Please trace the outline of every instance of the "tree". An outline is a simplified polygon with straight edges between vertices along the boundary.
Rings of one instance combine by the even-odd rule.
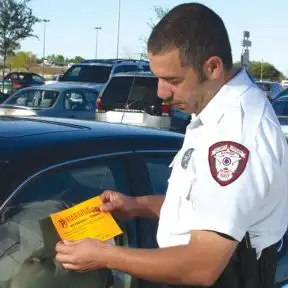
[[[164,8],[160,6],[154,6],[153,9],[156,15],[155,14],[156,18],[155,16],[156,19],[151,19],[150,17],[150,22],[149,22],[146,24],[150,27],[151,31],[156,25],[169,11],[169,9],[168,8]]]
[[[78,63],[84,60],[84,58],[80,56],[76,56],[72,59],[70,59],[70,62],[73,63]]]
[[[63,55],[57,55],[55,58],[55,64],[58,65],[64,65],[65,61],[65,59]]]
[[[267,62],[255,61],[251,61],[249,64],[248,69],[249,73],[256,79],[258,80],[259,79],[275,81],[280,81],[286,77],[277,69],[271,64]],[[238,62],[233,65],[236,67],[241,67],[241,66],[240,62]]]
[[[24,68],[28,71],[33,66],[37,64],[37,60],[36,55],[35,55],[30,52],[26,52],[20,51],[22,52],[19,52],[14,56],[9,59],[9,63],[11,67],[11,68],[16,69]]]
[[[4,77],[5,64],[8,56],[14,55],[16,50],[20,48],[20,41],[21,41],[29,37],[38,37],[33,34],[33,27],[35,23],[41,21],[32,14],[32,9],[27,6],[27,4],[31,0],[23,0],[19,1],[13,0],[1,0],[0,3],[0,54],[3,58],[3,75]]]
[[[146,24],[148,25],[150,29],[149,33],[151,33],[153,29],[156,25],[169,11],[169,9],[168,8],[164,8],[160,6],[155,6],[152,8],[155,14],[155,16],[154,18],[150,18],[149,22]],[[143,48],[144,51],[143,54],[144,57],[147,57],[147,52],[146,54],[147,48],[148,37],[142,36],[140,39],[141,42],[145,45]]]

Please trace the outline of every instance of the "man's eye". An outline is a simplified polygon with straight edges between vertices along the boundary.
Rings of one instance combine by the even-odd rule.
[[[172,85],[179,85],[182,81],[179,79],[174,79],[176,80],[171,80],[168,82]]]

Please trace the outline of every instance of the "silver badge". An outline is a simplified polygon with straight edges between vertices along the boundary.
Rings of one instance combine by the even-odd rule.
[[[188,148],[190,149],[186,150],[183,156],[181,161],[181,165],[183,169],[187,169],[189,161],[190,161],[192,154],[194,150],[193,148]]]

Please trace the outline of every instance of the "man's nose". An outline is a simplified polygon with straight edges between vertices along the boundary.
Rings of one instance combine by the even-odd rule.
[[[171,88],[170,89],[169,85],[165,84],[163,80],[159,79],[158,84],[158,92],[157,90],[158,97],[162,99],[167,98],[171,98],[173,95]]]

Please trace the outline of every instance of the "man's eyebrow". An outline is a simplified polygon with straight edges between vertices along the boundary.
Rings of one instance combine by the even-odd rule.
[[[172,81],[170,80],[176,80],[180,78],[176,76],[165,76],[163,77],[159,77],[159,79],[168,80]]]

